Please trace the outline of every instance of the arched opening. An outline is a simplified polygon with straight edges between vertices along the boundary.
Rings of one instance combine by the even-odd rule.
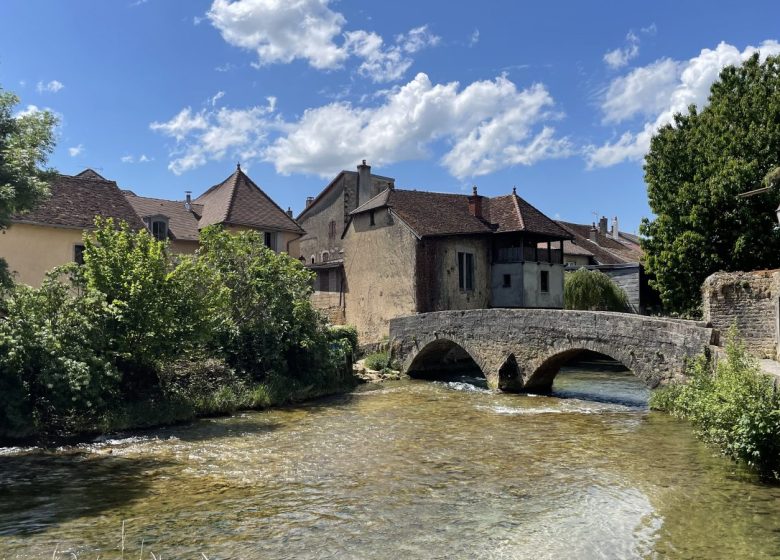
[[[631,406],[646,406],[650,395],[650,390],[644,380],[638,377],[620,361],[609,355],[585,349],[572,349],[560,353],[548,359],[534,373],[523,388],[527,391],[551,393],[553,396],[620,404]]]
[[[444,339],[438,339],[426,345],[418,352],[407,369],[407,374],[413,378],[448,382],[452,381],[469,383],[487,387],[486,379],[479,366],[467,351],[455,342]]]

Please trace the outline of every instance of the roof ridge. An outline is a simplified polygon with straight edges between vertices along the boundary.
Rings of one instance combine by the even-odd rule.
[[[516,211],[518,216],[521,228],[525,230],[525,221],[519,206],[518,199],[518,194],[514,193],[511,195],[514,205]]]
[[[289,216],[285,210],[276,203],[272,197],[271,197],[258,185],[247,175],[242,172],[241,171],[242,175],[247,179],[250,184],[250,186],[254,186],[261,195],[266,199],[277,209],[285,216],[285,218],[298,228],[302,229],[295,219]]]
[[[221,222],[227,223],[229,222],[228,218],[229,218],[234,203],[238,185],[239,178],[243,173],[239,166],[233,174],[227,180],[233,179],[232,184],[230,188],[229,194],[230,194],[227,204],[224,211],[224,215]]]

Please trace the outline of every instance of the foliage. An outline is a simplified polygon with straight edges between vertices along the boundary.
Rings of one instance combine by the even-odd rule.
[[[52,171],[41,171],[54,147],[54,127],[57,121],[52,113],[47,111],[26,112],[22,114],[14,114],[14,109],[20,101],[15,94],[0,89],[0,231],[9,225],[11,216],[31,210],[48,195],[48,181]],[[9,283],[9,277],[5,261],[0,257],[0,285]]]
[[[309,301],[312,290],[313,275],[298,261],[283,254],[278,254],[266,247],[262,235],[254,230],[231,234],[218,227],[211,227],[202,232],[200,257],[206,267],[212,271],[215,283],[223,288],[222,324],[217,333],[217,342],[232,367],[258,380],[272,374],[286,375],[291,371],[312,366],[306,361],[312,350],[327,343],[323,322]]]
[[[356,327],[349,325],[338,325],[329,327],[329,338],[332,342],[341,341],[346,341],[348,348],[351,353],[355,353],[358,348],[358,335]]]
[[[653,275],[650,285],[658,290],[666,309],[684,314],[699,313],[700,287],[704,279],[715,271],[753,270],[780,267],[780,231],[776,226],[775,208],[780,200],[777,188],[756,196],[739,199],[738,194],[775,182],[773,169],[780,165],[780,57],[769,57],[762,64],[757,54],[740,66],[725,68],[711,88],[708,106],[699,112],[693,105],[687,115],[676,114],[673,124],[662,127],[653,139],[644,166],[650,206],[656,216],[655,220],[645,220],[641,228],[648,272]]]
[[[17,286],[5,300],[3,317],[0,324],[0,434],[21,434],[38,429],[62,428],[75,416],[92,416],[116,397],[119,374],[105,351],[108,344],[106,325],[109,319],[103,295],[92,290],[74,297],[70,283],[62,281],[74,273],[73,267],[64,267],[49,273],[39,289]]]
[[[574,272],[566,274],[564,289],[564,305],[566,309],[590,310],[599,311],[614,311],[623,312],[628,309],[627,297],[624,291],[619,287],[605,274],[597,270],[590,270],[581,268]]]
[[[391,356],[388,351],[383,350],[378,352],[372,353],[368,355],[364,358],[364,364],[366,368],[376,371],[384,371],[386,370],[395,369]]]
[[[763,373],[756,361],[747,354],[744,348],[733,335],[727,346],[727,359],[719,360],[715,369],[703,356],[689,365],[689,381],[685,384],[678,384],[656,391],[651,398],[651,407],[669,412],[678,417],[688,419],[703,440],[717,445],[730,457],[745,462],[757,470],[763,477],[780,480],[780,397],[771,377]]]

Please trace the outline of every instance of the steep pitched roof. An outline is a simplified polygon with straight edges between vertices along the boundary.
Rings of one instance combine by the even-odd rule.
[[[11,220],[20,223],[85,229],[93,227],[96,215],[126,222],[131,228],[138,229],[145,227],[115,182],[92,176],[83,172],[76,176],[56,175],[50,185],[50,197],[30,212],[16,215]]]
[[[261,229],[279,230],[303,233],[302,228],[290,217],[244,173],[239,166],[233,174],[221,183],[213,186],[193,201],[203,207],[199,223],[199,228],[218,223]]]
[[[89,167],[74,176],[87,179],[91,179],[106,180],[104,177]]]
[[[125,197],[139,217],[144,218],[156,215],[162,215],[168,217],[168,230],[174,239],[185,241],[199,241],[199,231],[198,227],[199,219],[197,215],[200,206],[193,204],[193,211],[187,210],[184,201],[175,201],[137,196],[130,191],[124,191]]]
[[[482,197],[483,218],[479,218],[471,214],[469,207],[469,197],[465,195],[396,189],[387,189],[352,212],[353,215],[388,206],[419,236],[433,236],[487,233],[522,232],[533,233],[561,239],[571,238],[569,233],[524,200],[515,194],[492,198]]]
[[[570,223],[558,221],[559,225],[574,235],[574,243],[591,254],[599,264],[615,264],[640,262],[644,255],[639,245],[631,240],[624,242],[616,240],[611,235],[605,235],[598,231],[595,232],[595,242],[590,240],[592,225]],[[566,254],[566,246],[563,250]]]

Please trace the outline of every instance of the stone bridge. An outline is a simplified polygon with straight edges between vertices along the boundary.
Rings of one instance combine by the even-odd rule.
[[[393,319],[390,323],[390,336],[404,372],[411,375],[450,371],[466,364],[476,364],[485,376],[490,387],[508,391],[549,391],[561,366],[584,351],[598,352],[619,361],[651,388],[684,376],[685,362],[702,352],[708,356],[716,334],[702,322],[657,318],[622,313],[533,309],[481,309],[425,313]]]

